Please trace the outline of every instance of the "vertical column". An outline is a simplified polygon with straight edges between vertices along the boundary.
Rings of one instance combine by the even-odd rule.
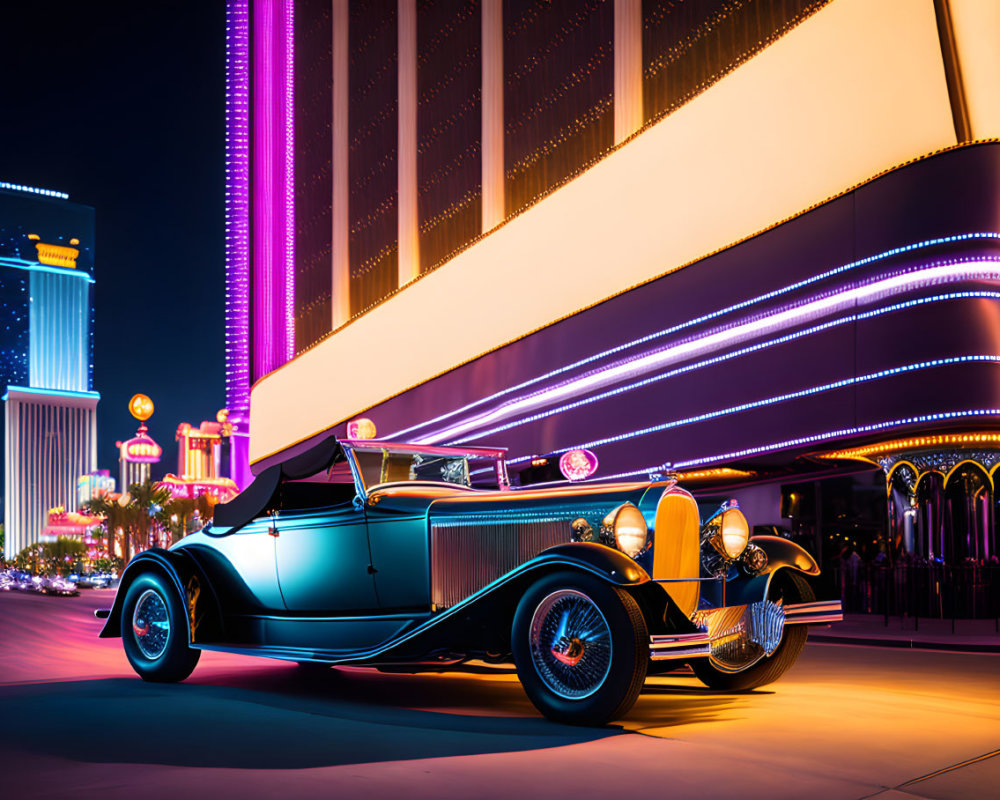
[[[249,76],[249,0],[228,0],[226,20],[227,29],[226,52],[226,146],[225,213],[226,293],[225,314],[226,404],[232,414],[239,416],[247,413],[249,408],[250,368],[249,315]]]
[[[253,95],[253,174],[252,207],[253,339],[254,377],[259,377],[279,367],[294,356],[294,163],[293,0],[254,0],[252,65]]]
[[[486,232],[505,220],[503,99],[503,53],[502,0],[482,0],[481,14],[482,38],[482,231]]]
[[[614,13],[614,139],[616,146],[641,127],[643,122],[642,77],[642,23],[641,0],[615,0]]]
[[[332,329],[336,329],[348,321],[350,314],[349,229],[348,115],[349,105],[349,0],[334,0],[332,8],[332,51],[333,69],[332,92],[332,251],[331,255],[332,285]]]
[[[398,285],[401,287],[419,275],[419,239],[417,197],[417,29],[416,0],[398,0]]]

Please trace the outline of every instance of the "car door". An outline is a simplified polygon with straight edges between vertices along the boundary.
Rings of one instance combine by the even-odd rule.
[[[379,609],[370,555],[365,512],[347,503],[327,508],[304,511],[280,511],[274,519],[274,535],[278,580],[286,609],[292,612],[307,612],[325,616]]]

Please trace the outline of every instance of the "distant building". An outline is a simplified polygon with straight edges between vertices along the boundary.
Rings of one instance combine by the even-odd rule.
[[[115,493],[116,487],[116,481],[110,474],[109,469],[93,471],[80,476],[77,481],[77,507],[81,507],[90,500],[102,496]]]
[[[142,421],[135,436],[128,440],[116,443],[120,453],[119,463],[120,475],[120,491],[125,494],[133,483],[143,483],[151,478],[151,465],[159,462],[162,454],[162,449],[148,433],[148,427]]]
[[[96,407],[100,397],[93,389],[93,286],[95,226],[93,208],[68,201],[68,194],[0,181],[0,390],[5,407],[3,452],[5,556],[9,558],[39,539],[52,507],[74,507],[78,477],[96,468]]]

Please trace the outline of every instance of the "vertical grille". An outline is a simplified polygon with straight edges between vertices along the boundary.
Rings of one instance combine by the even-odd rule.
[[[567,520],[551,520],[489,524],[453,522],[431,526],[432,566],[432,602],[439,608],[452,606],[533,557],[547,547],[570,541],[570,526]]]

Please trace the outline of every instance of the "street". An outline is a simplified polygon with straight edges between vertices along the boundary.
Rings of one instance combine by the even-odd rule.
[[[111,605],[112,590],[91,590],[74,599],[0,592],[0,788],[8,798],[312,797],[501,798],[567,795],[577,797],[878,798],[960,798],[993,796],[1000,781],[1000,757],[987,757],[1000,749],[1000,656],[809,644],[794,669],[776,684],[748,694],[712,694],[688,673],[649,678],[637,705],[620,724],[601,729],[572,728],[548,722],[529,703],[511,669],[472,665],[459,673],[407,675],[351,667],[304,675],[294,664],[206,652],[191,678],[177,686],[142,683],[128,667],[119,639],[100,640],[92,609]]]

